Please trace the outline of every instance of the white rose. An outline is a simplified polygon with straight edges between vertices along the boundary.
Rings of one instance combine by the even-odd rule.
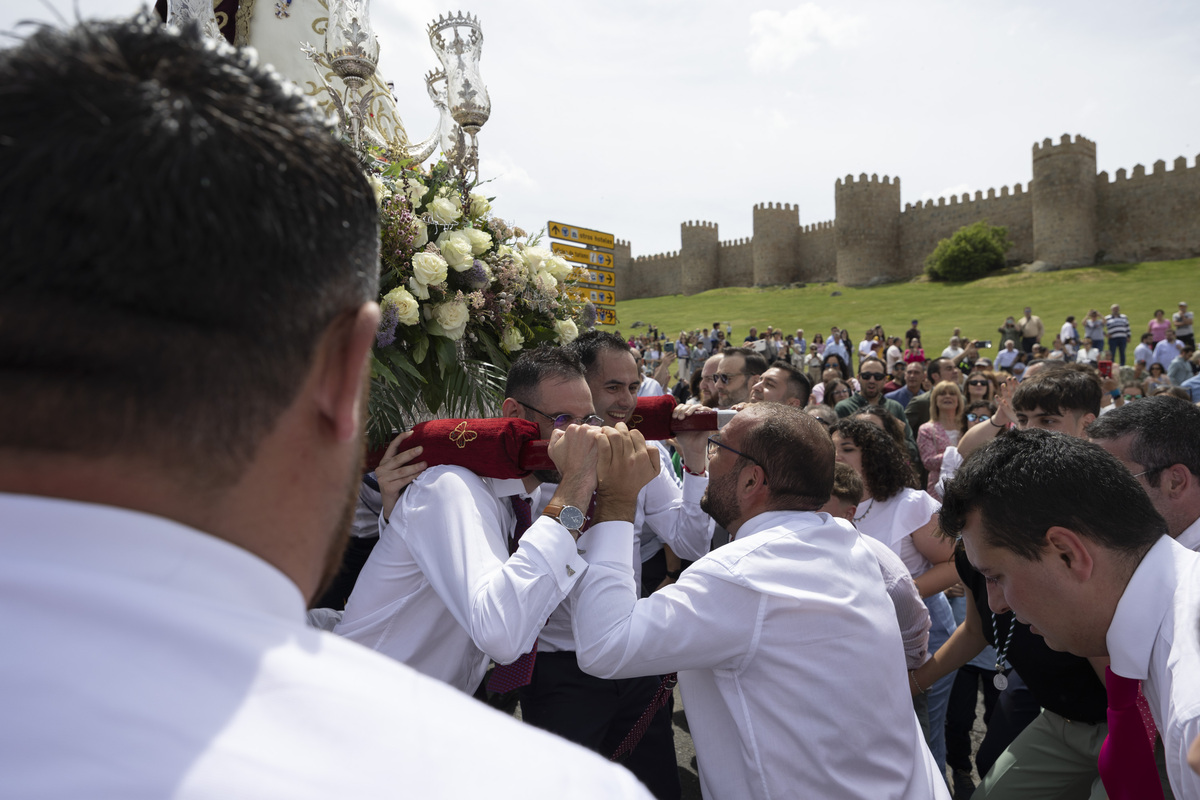
[[[465,303],[456,301],[438,304],[434,309],[434,318],[444,331],[446,336],[455,341],[463,337],[469,318],[469,313]]]
[[[564,259],[555,255],[546,260],[543,264],[543,269],[551,274],[560,282],[566,280],[572,271],[571,265]]]
[[[525,339],[523,335],[514,327],[509,327],[504,332],[501,339],[501,344],[505,351],[511,353],[520,350]]]
[[[436,224],[445,225],[449,225],[455,222],[461,217],[461,213],[450,200],[444,197],[437,197],[429,204],[428,211],[430,220]]]
[[[482,216],[492,209],[490,203],[483,195],[475,193],[471,193],[469,197],[469,202],[470,216],[474,217],[478,217]]]
[[[560,345],[568,345],[578,337],[578,328],[575,322],[571,319],[557,320],[554,326],[558,339]]]
[[[462,209],[462,203],[461,194],[457,191],[448,187],[441,187],[437,193],[437,197],[449,200],[461,214]]]
[[[557,282],[553,275],[544,271],[539,271],[534,278],[535,284],[542,293],[549,295],[557,293]]]
[[[419,181],[410,178],[404,185],[404,190],[414,209],[417,208],[428,191],[427,187]]]
[[[472,243],[465,230],[445,231],[438,238],[436,242],[447,264],[460,273],[470,268],[473,262]]]
[[[515,257],[515,253],[512,247],[503,243],[497,249],[497,256],[501,258],[505,256]]]
[[[419,281],[415,277],[409,278],[409,285],[411,292],[416,298],[424,300],[429,299],[430,295],[428,291],[427,286]]]
[[[397,308],[399,323],[406,325],[416,325],[419,321],[419,304],[410,292],[401,287],[397,287],[386,294],[383,299],[385,305],[391,304]]]
[[[427,252],[420,252],[413,256],[413,266],[414,276],[417,281],[425,285],[441,283],[446,280],[448,263],[439,255]]]
[[[491,235],[484,231],[473,228],[469,228],[463,231],[470,241],[472,254],[478,256],[488,251],[492,245],[492,239]]]
[[[411,222],[410,228],[413,233],[413,238],[411,244],[412,249],[418,249],[423,247],[429,242],[427,225],[419,219],[414,217]]]
[[[526,247],[521,250],[525,263],[531,272],[535,272],[542,269],[543,262],[552,257],[552,253],[549,249],[538,246]]]
[[[383,199],[391,196],[391,192],[380,178],[374,175],[368,175],[368,181],[374,193],[377,205],[381,204]]]

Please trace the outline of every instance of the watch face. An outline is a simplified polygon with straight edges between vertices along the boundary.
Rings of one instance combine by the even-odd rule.
[[[585,515],[581,510],[573,506],[564,506],[559,513],[558,518],[560,522],[569,530],[578,530],[582,528],[585,522]]]

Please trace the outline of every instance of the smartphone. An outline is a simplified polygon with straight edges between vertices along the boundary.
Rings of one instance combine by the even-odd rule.
[[[1098,363],[1098,368],[1099,376],[1103,378],[1108,378],[1112,376],[1112,370],[1113,362],[1110,360],[1100,360]]]

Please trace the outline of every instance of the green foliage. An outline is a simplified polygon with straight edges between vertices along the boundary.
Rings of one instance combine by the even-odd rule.
[[[986,221],[980,221],[959,229],[948,239],[942,239],[926,261],[926,272],[933,280],[960,281],[975,280],[1005,265],[1004,255],[1012,245],[1007,236],[1007,228],[1000,226],[989,226]]]

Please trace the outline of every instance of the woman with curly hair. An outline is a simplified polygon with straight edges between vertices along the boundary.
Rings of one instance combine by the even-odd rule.
[[[952,381],[941,381],[930,392],[930,419],[918,428],[917,444],[921,460],[928,472],[927,491],[935,497],[940,497],[937,490],[943,455],[947,448],[956,445],[965,428],[964,399],[956,383]]]
[[[845,417],[831,428],[836,460],[854,468],[864,480],[864,494],[853,522],[859,531],[881,541],[897,553],[908,568],[930,612],[932,623],[929,646],[931,654],[947,640],[956,627],[951,608],[943,592],[959,580],[953,560],[953,542],[937,533],[939,503],[917,487],[917,479],[907,462],[903,449],[882,429],[864,420]],[[948,701],[955,677],[951,674],[927,688],[931,752],[944,770],[945,761],[944,726]]]

